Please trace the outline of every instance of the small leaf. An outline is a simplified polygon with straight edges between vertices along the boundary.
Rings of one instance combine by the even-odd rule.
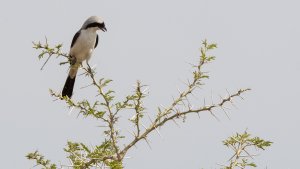
[[[213,49],[217,48],[217,44],[209,44],[207,47],[207,49],[211,50],[209,49]]]
[[[254,163],[249,163],[248,166],[255,167],[256,167],[258,166]]]

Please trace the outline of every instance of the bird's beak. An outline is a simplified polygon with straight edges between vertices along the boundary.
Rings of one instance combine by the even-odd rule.
[[[104,32],[106,32],[107,31],[106,27],[101,27],[103,28],[99,28]]]

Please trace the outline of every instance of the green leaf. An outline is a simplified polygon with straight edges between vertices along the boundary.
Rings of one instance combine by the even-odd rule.
[[[249,163],[248,166],[255,167],[256,167],[258,166],[254,163]]]
[[[104,111],[96,111],[98,112],[93,115],[97,118],[102,118],[106,112]]]
[[[207,49],[211,50],[209,49],[213,49],[217,48],[217,44],[212,43],[214,44],[209,44],[207,47]]]

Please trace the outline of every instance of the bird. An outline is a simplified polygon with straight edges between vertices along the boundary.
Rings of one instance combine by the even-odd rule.
[[[88,63],[88,62],[95,48],[97,47],[99,39],[97,32],[98,30],[102,30],[104,32],[108,31],[106,30],[105,24],[102,18],[98,16],[91,16],[85,21],[79,31],[77,31],[72,40],[70,49],[69,53],[70,61],[70,69],[62,91],[62,96],[68,96],[70,99],[72,95],[75,82],[76,76],[78,69],[84,60]]]

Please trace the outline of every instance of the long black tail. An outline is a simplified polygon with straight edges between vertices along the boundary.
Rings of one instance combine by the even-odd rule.
[[[76,76],[73,78],[69,77],[71,76],[69,74],[68,77],[66,81],[62,92],[62,96],[69,96],[67,97],[71,98],[73,91],[75,81],[76,77]]]

